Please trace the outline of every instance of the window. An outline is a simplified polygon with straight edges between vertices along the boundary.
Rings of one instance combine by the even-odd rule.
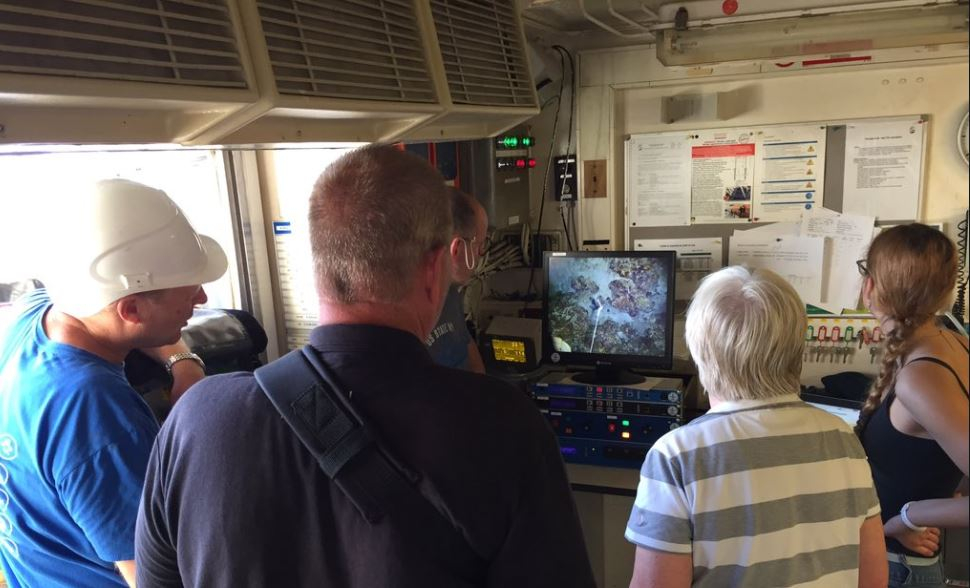
[[[297,349],[308,342],[310,331],[318,324],[318,301],[314,284],[307,221],[310,195],[315,181],[328,165],[354,147],[345,145],[336,145],[330,148],[282,150],[264,152],[264,169],[269,179],[265,213],[268,222],[272,222],[272,235],[274,243],[271,247],[275,252],[277,275],[275,279],[278,285],[282,304],[286,349]]]

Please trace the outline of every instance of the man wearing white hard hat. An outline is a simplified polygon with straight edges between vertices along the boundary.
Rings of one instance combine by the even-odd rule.
[[[201,285],[221,277],[228,264],[222,248],[210,238],[196,233],[180,210],[164,192],[134,182],[117,179],[98,182],[49,212],[50,240],[63,244],[47,265],[44,281],[49,287],[20,299],[17,315],[0,338],[0,563],[11,586],[123,586],[134,584],[134,526],[148,457],[159,426],[149,409],[125,379],[123,359],[136,348],[165,365],[172,377],[172,400],[204,376],[204,365],[179,338],[195,307],[207,300]]]

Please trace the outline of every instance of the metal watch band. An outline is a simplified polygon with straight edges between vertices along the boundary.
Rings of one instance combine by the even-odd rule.
[[[206,369],[204,361],[196,354],[192,352],[181,352],[172,355],[168,358],[164,365],[167,372],[171,375],[172,371],[172,366],[176,363],[183,360],[194,360],[202,369],[204,373]]]

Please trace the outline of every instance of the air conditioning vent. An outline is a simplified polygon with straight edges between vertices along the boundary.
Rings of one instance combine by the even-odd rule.
[[[0,72],[16,74],[35,74],[222,88],[248,88],[225,0],[0,0]]]
[[[257,4],[261,23],[278,92],[282,94],[360,100],[431,104],[437,102],[411,0],[259,0]]]
[[[475,0],[431,0],[431,7],[452,101],[457,104],[492,106],[535,106],[535,96],[513,0],[496,0],[488,3]]]

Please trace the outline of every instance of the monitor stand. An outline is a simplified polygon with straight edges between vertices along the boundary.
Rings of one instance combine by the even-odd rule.
[[[646,378],[632,372],[627,369],[614,366],[596,366],[594,371],[590,372],[580,372],[573,375],[571,379],[579,383],[594,385],[614,386],[638,384],[644,382]]]

